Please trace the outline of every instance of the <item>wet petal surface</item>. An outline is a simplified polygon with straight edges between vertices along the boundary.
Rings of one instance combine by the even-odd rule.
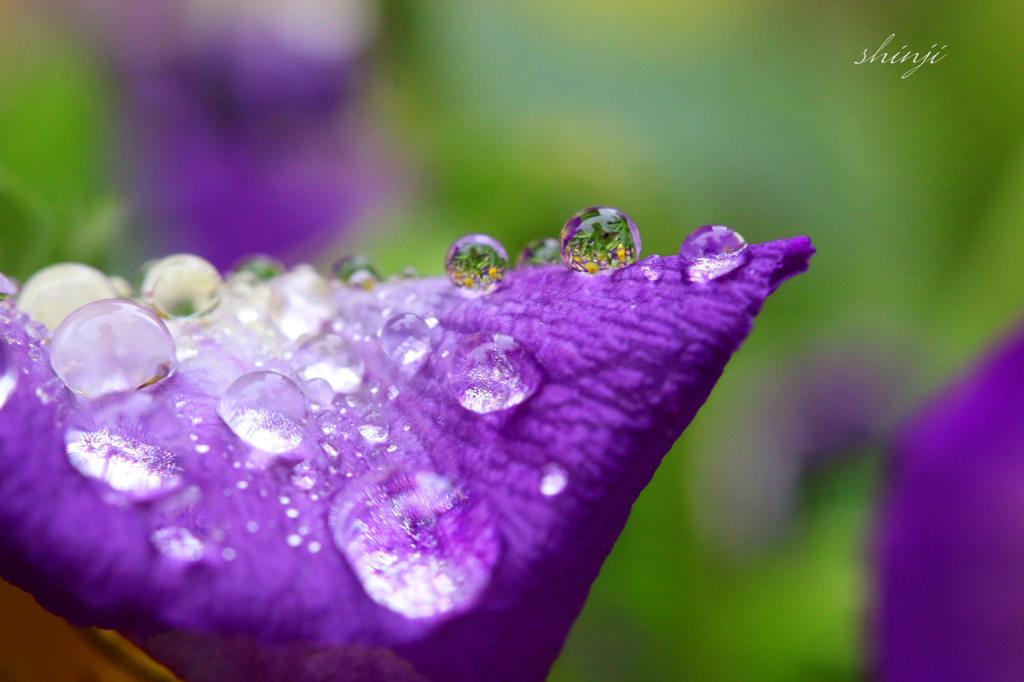
[[[273,679],[245,676],[254,656],[296,656],[294,647],[318,646],[319,656],[385,647],[432,680],[543,680],[634,502],[665,454],[705,400],[727,361],[749,332],[764,300],[782,281],[805,270],[813,249],[805,237],[749,246],[749,263],[711,282],[691,282],[681,257],[664,257],[653,282],[637,264],[598,277],[553,265],[510,271],[491,295],[467,295],[443,279],[395,280],[366,290],[349,287],[318,288],[313,310],[274,283],[231,282],[217,311],[205,319],[171,321],[180,363],[174,375],[143,390],[171,410],[189,437],[173,447],[175,485],[141,501],[74,469],[64,448],[69,419],[88,402],[65,388],[50,368],[47,345],[26,331],[26,318],[0,303],[0,338],[19,379],[0,415],[0,575],[34,594],[44,606],[74,623],[130,631],[146,648],[191,679],[206,679],[194,633],[214,633],[255,654],[212,653],[222,679]],[[221,396],[237,379],[255,371],[276,372],[302,387],[306,380],[291,358],[307,336],[291,334],[290,319],[345,338],[365,365],[359,386],[310,402],[309,418],[290,422],[301,434],[287,452],[262,450],[240,438],[217,414]],[[465,406],[464,355],[459,344],[487,333],[507,365],[484,375],[488,389],[514,374],[520,377],[482,411]],[[415,363],[396,362],[380,345],[384,322],[400,313],[416,314],[430,327],[429,350]],[[305,390],[307,396],[324,392],[323,382]]]

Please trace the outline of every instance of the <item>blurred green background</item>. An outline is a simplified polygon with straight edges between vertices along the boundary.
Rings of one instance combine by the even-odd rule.
[[[585,205],[606,204],[626,210],[642,229],[644,253],[674,254],[689,231],[707,222],[730,225],[752,242],[806,234],[819,249],[809,273],[779,289],[710,399],[639,500],[550,678],[559,682],[616,680],[829,681],[862,679],[871,672],[871,522],[884,477],[884,442],[905,414],[1017,319],[1024,297],[1020,274],[1024,255],[1024,7],[1020,2],[865,2],[607,0],[519,1],[390,0],[383,8],[364,114],[388,135],[402,170],[402,191],[337,248],[361,250],[377,258],[390,273],[412,264],[425,274],[440,274],[447,244],[465,232],[489,232],[514,252],[533,237],[555,235],[566,217]],[[70,258],[133,275],[130,202],[119,180],[118,85],[100,57],[70,30],[23,4],[0,0],[0,271],[23,279],[46,263]],[[897,35],[885,50],[945,48],[946,58],[901,78],[910,65],[854,64],[892,34]]]

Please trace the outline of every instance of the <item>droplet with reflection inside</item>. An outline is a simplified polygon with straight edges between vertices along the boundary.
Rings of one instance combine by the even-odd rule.
[[[410,618],[425,618],[445,613],[461,611],[471,606],[486,587],[499,552],[499,545],[492,521],[484,502],[450,479],[430,471],[400,472],[390,473],[379,479],[348,487],[336,501],[332,514],[333,535],[336,547],[343,553],[369,596],[377,603]]]
[[[59,263],[42,269],[31,276],[22,288],[17,303],[19,308],[52,331],[74,311],[84,305],[97,300],[117,298],[117,292],[105,275],[94,268],[78,263]]]
[[[515,264],[518,268],[549,264],[558,264],[562,263],[558,239],[548,237],[532,240],[524,247],[517,257]]]
[[[147,309],[130,301],[107,299],[86,304],[69,315],[54,332],[50,348],[50,362],[56,374],[75,393],[90,398],[117,391],[128,391],[153,384],[171,375],[177,363],[175,343],[164,323]]]
[[[65,434],[66,452],[71,465],[83,475],[104,481],[112,488],[136,499],[147,499],[174,489],[180,484],[182,469],[173,451],[180,441],[182,428],[175,415],[154,396],[139,392],[122,392],[103,396],[86,404],[70,416]]]
[[[179,318],[201,316],[213,310],[220,303],[223,281],[217,269],[209,262],[197,256],[189,254],[176,254],[159,260],[148,269],[142,285],[142,295],[145,301],[162,316]]]
[[[257,281],[266,281],[284,273],[285,269],[284,265],[278,260],[270,256],[260,254],[256,254],[244,258],[238,261],[233,268],[234,272],[248,276]]]
[[[485,234],[471,234],[454,241],[445,258],[445,271],[451,281],[458,287],[473,291],[480,291],[486,293],[492,291],[503,278],[508,266],[508,258],[506,250],[500,242]]]
[[[642,244],[638,228],[628,215],[612,207],[597,206],[585,209],[575,214],[566,222],[561,231],[559,243],[562,259],[571,269],[592,274],[605,270],[621,268],[636,262],[640,256]]]
[[[511,336],[497,333],[482,332],[465,337],[457,347],[448,376],[460,404],[467,409],[482,414],[510,408],[523,402],[535,393],[542,383],[542,373],[533,355]]]
[[[335,392],[346,394],[356,391],[361,384],[365,370],[364,361],[347,340],[334,334],[322,334],[306,341],[295,353],[292,363],[306,380],[317,378],[326,380]]]
[[[687,260],[687,273],[690,280],[696,282],[712,280],[729,273],[741,266],[746,260],[747,243],[742,236],[730,228],[719,225],[707,225],[694,230],[683,242],[680,248],[680,256]]]
[[[386,320],[380,331],[380,336],[382,348],[388,357],[401,364],[406,365],[414,363],[421,359],[430,350],[430,328],[422,318],[414,314],[408,313],[403,313],[392,316]]]
[[[351,287],[367,290],[372,290],[375,284],[383,280],[383,276],[379,268],[369,257],[362,254],[351,254],[336,261],[331,268],[332,276]]]
[[[218,406],[218,413],[236,435],[249,445],[271,453],[281,454],[292,450],[301,443],[307,414],[307,404],[303,392],[291,379],[272,371],[260,371],[244,375],[231,384],[222,396]]]

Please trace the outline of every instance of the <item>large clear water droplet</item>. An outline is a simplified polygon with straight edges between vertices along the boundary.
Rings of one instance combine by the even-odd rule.
[[[302,391],[292,380],[278,373],[267,371],[248,373],[236,380],[223,394],[218,405],[218,413],[236,435],[251,446],[272,453],[283,453],[295,449],[302,441],[307,412],[307,403]]]
[[[562,259],[571,269],[592,274],[605,270],[624,267],[637,261],[641,252],[641,240],[639,230],[629,216],[615,208],[607,207],[591,207],[576,213],[563,226],[560,236],[560,250]]]
[[[180,440],[182,428],[173,413],[149,393],[129,392],[106,395],[87,404],[71,415],[65,434],[66,453],[72,466],[84,475],[104,481],[114,489],[138,499],[146,499],[175,488],[180,482],[181,468],[172,450]]]
[[[391,316],[385,321],[380,333],[381,345],[386,355],[393,360],[402,364],[410,364],[419,361],[430,349],[430,328],[422,318],[414,314],[408,313],[404,313]]]
[[[148,269],[142,285],[142,293],[144,300],[163,316],[180,318],[204,315],[214,309],[221,300],[222,279],[215,267],[206,260],[192,254],[176,254],[160,260]]]
[[[5,343],[0,340],[0,409],[4,406],[17,385],[18,375],[16,364],[10,356]]]
[[[719,225],[708,225],[699,228],[690,234],[681,245],[679,255],[688,261],[687,272],[691,281],[708,281],[722,276],[740,267],[746,260],[747,242],[735,231],[727,227]]]
[[[491,292],[503,278],[508,266],[507,252],[500,242],[487,235],[481,234],[471,234],[456,240],[449,249],[445,261],[445,271],[449,278],[456,286],[474,291]]]
[[[153,545],[161,554],[180,561],[193,562],[201,559],[204,551],[204,543],[193,535],[189,530],[179,527],[166,527],[157,530],[150,535],[150,540]]]
[[[362,254],[352,254],[337,260],[333,265],[331,271],[334,277],[344,283],[355,288],[361,288],[365,290],[372,290],[376,283],[383,280],[383,274],[377,265],[368,257]]]
[[[53,334],[50,350],[51,365],[58,376],[71,390],[85,397],[93,398],[110,392],[131,390],[150,385],[170,375],[177,363],[175,343],[163,322],[147,309],[129,301],[110,299],[86,304],[68,316]]]
[[[361,357],[346,339],[333,334],[323,334],[306,341],[294,355],[293,364],[306,380],[317,378],[326,380],[337,393],[349,394],[357,390],[361,384],[365,369],[365,365]]]
[[[333,535],[336,546],[345,556],[368,594],[375,602],[410,618],[424,618],[468,608],[486,587],[499,552],[499,546],[493,524],[484,503],[447,478],[429,471],[397,472],[364,486],[353,486],[338,499],[333,514]]]
[[[516,258],[516,267],[520,268],[548,264],[557,264],[562,262],[559,246],[559,240],[552,238],[540,238],[531,241],[525,246]]]
[[[521,403],[534,394],[541,384],[542,373],[531,353],[510,336],[496,333],[481,332],[464,338],[457,347],[449,374],[449,381],[455,390],[459,403],[467,409],[482,414],[510,408]]]
[[[29,278],[22,289],[18,299],[18,307],[52,331],[71,313],[85,304],[99,300],[117,298],[117,293],[105,275],[94,268],[78,263],[59,263],[42,269]]]

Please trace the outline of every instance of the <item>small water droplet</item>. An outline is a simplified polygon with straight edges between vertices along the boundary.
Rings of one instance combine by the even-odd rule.
[[[106,276],[94,268],[78,263],[59,263],[42,269],[29,278],[22,289],[17,302],[19,308],[51,330],[55,330],[63,320],[74,311],[85,305],[94,301],[117,298],[117,294]]]
[[[196,452],[203,454],[210,452],[210,446],[205,444],[200,444],[195,447]]]
[[[259,530],[259,526],[258,522],[254,521],[249,521],[246,525],[246,529],[251,533],[255,533]]]
[[[295,466],[291,479],[292,484],[301,489],[305,490],[309,490],[313,488],[317,482],[318,476],[316,469],[309,462],[305,461]]]
[[[317,553],[321,550],[322,546],[320,542],[316,541],[311,541],[307,547],[309,552],[313,554]]]
[[[237,556],[236,552],[233,548],[227,547],[222,550],[221,554],[222,558],[226,561],[233,561]]]
[[[558,264],[563,263],[559,248],[559,240],[550,237],[532,240],[524,247],[517,257],[515,264],[517,268],[521,268],[549,264]]]
[[[305,394],[310,404],[321,408],[329,406],[332,402],[335,394],[332,386],[326,379],[315,377],[305,382],[303,388]]]
[[[544,495],[549,496],[553,496],[562,492],[566,486],[568,478],[566,470],[558,464],[551,463],[544,468],[540,486],[540,492]]]
[[[192,254],[176,254],[162,259],[148,269],[142,285],[142,298],[162,316],[179,318],[199,316],[211,312],[221,300],[222,279],[216,268],[206,260]]]
[[[363,289],[367,291],[372,290],[375,284],[383,280],[383,276],[378,266],[368,257],[362,254],[352,254],[337,260],[331,268],[332,276],[351,287]]]
[[[401,278],[406,279],[415,279],[419,277],[419,274],[416,268],[412,266],[405,266],[401,271]]]
[[[653,282],[659,281],[665,271],[662,256],[652,255],[643,261],[642,271],[647,280]]]
[[[299,515],[298,509],[290,508],[286,510],[286,516],[292,519],[297,518]]]
[[[292,547],[298,547],[302,542],[302,538],[297,534],[292,534],[287,537],[287,544]]]
[[[172,412],[149,393],[113,393],[90,402],[71,415],[65,435],[66,452],[71,465],[85,476],[102,480],[115,490],[129,494],[137,499],[147,499],[175,488],[180,482],[181,469],[171,449],[182,436],[182,429]]]
[[[690,234],[681,245],[679,255],[688,261],[687,273],[690,280],[696,282],[705,282],[715,279],[731,272],[744,264],[746,260],[747,243],[738,233],[727,227],[719,225],[708,225],[699,228]]]
[[[351,485],[337,501],[333,516],[333,535],[336,546],[345,556],[368,594],[375,602],[410,618],[424,618],[468,608],[488,584],[499,550],[499,544],[486,505],[449,479],[428,470],[413,473],[393,472],[367,485]]]
[[[369,411],[362,416],[362,422],[358,427],[360,434],[369,441],[376,443],[382,442],[387,438],[389,431],[389,427],[387,419],[382,415],[375,411]]]
[[[510,408],[521,403],[534,394],[541,384],[542,374],[532,354],[510,336],[496,333],[482,332],[465,337],[458,345],[449,375],[449,381],[455,390],[459,403],[467,409],[482,414]]]
[[[422,359],[430,348],[430,329],[425,321],[417,315],[409,313],[401,313],[393,316],[386,320],[380,331],[381,345],[386,355],[393,360],[404,365],[412,364]]]
[[[278,500],[280,504],[284,505],[288,505],[291,501],[289,497],[283,495],[278,497]]]
[[[153,545],[161,554],[180,561],[193,562],[198,560],[202,557],[205,544],[185,528],[175,527],[166,527],[157,530],[151,534],[150,540]]]
[[[364,362],[348,341],[334,334],[324,334],[315,337],[302,344],[292,360],[293,364],[306,380],[317,378],[326,380],[335,392],[347,394],[359,389],[365,370]]]
[[[307,410],[305,397],[297,385],[285,376],[269,371],[248,373],[232,383],[220,399],[217,412],[237,436],[250,445],[270,453],[282,453],[290,451],[301,443]]]
[[[639,230],[629,216],[615,208],[598,206],[585,209],[572,216],[562,228],[559,242],[562,259],[571,269],[592,274],[605,270],[625,267],[637,261],[641,251],[641,240]]]
[[[445,271],[451,281],[458,287],[486,293],[492,291],[503,278],[508,266],[508,257],[506,251],[500,242],[486,235],[480,234],[471,234],[456,240],[449,249],[445,261]]]
[[[388,387],[387,395],[389,400],[395,400],[400,394],[399,390],[396,386],[392,385]],[[2,406],[2,403],[0,403],[0,406]]]
[[[17,365],[9,355],[6,344],[0,341],[0,409],[4,406],[17,385],[18,379]]]
[[[256,281],[267,281],[285,272],[285,267],[279,260],[267,255],[258,254],[245,257],[238,261],[233,268],[234,272],[247,275]]]
[[[243,490],[248,488],[249,484],[247,481],[241,480],[236,483],[236,487],[239,489]]]
[[[92,399],[111,392],[132,390],[153,384],[169,376],[177,365],[175,344],[164,323],[152,313],[141,306],[129,301],[109,299],[89,303],[75,311],[64,320],[54,333],[50,353],[51,364],[58,377],[75,393]]]

